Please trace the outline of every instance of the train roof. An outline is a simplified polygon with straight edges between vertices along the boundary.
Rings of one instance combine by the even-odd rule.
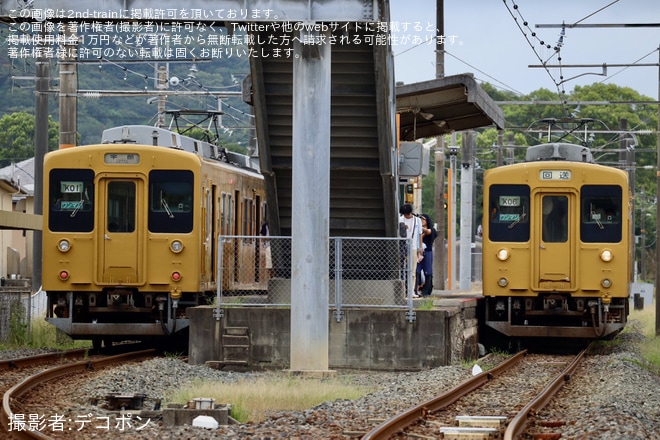
[[[103,130],[102,139],[102,144],[132,144],[149,145],[187,151],[209,160],[217,160],[255,171],[260,172],[258,160],[245,155],[229,151],[214,144],[195,139],[164,128],[141,125],[124,125]]]
[[[589,148],[585,146],[565,143],[547,143],[528,147],[526,154],[526,162],[541,161],[567,161],[591,163],[595,163],[593,156]]]

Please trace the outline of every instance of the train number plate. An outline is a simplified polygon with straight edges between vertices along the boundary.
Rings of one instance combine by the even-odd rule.
[[[572,174],[570,170],[541,170],[540,173],[539,179],[547,181],[548,180],[557,180],[564,181],[571,180]]]
[[[516,196],[502,195],[503,196],[499,196],[499,206],[502,207],[516,207],[520,206],[520,196]]]

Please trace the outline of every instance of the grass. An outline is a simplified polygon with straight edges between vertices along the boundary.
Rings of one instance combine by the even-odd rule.
[[[642,325],[643,333],[646,338],[640,345],[641,352],[644,357],[654,369],[656,372],[660,371],[660,336],[656,336],[655,331],[655,324],[656,320],[655,311],[655,305],[649,306],[640,311],[632,310],[629,316],[629,320],[638,320]]]
[[[62,350],[91,347],[91,341],[81,340],[74,341],[66,335],[60,332],[52,325],[41,319],[33,319],[31,325],[31,331],[28,330],[27,326],[12,326],[12,330],[8,339],[0,345],[0,350],[7,350],[21,348],[48,348]]]
[[[418,310],[433,310],[434,308],[433,300],[429,298],[424,298],[414,303],[416,304],[414,308]]]
[[[294,376],[284,372],[270,373],[262,378],[241,380],[234,383],[225,383],[201,381],[182,389],[177,390],[174,394],[167,397],[169,402],[184,404],[196,398],[214,398],[217,405],[226,404],[231,405],[231,416],[242,423],[251,422],[257,423],[263,421],[272,411],[291,411],[304,410],[325,402],[340,399],[355,399],[368,394],[376,389],[365,387],[358,387],[349,383],[350,379],[346,376],[327,379],[317,379]]]

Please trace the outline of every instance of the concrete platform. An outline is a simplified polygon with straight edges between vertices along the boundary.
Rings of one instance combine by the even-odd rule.
[[[342,320],[338,323],[331,312],[329,318],[329,369],[343,368],[403,371],[428,369],[460,362],[465,359],[476,359],[478,355],[478,341],[477,298],[433,298],[433,310],[415,310],[416,317],[413,323],[406,320],[406,309],[342,309],[344,313]],[[205,364],[222,369],[262,369],[267,368],[290,369],[290,337],[291,325],[289,308],[223,307],[224,318],[215,320],[212,305],[189,309],[190,327],[189,362],[193,364]]]

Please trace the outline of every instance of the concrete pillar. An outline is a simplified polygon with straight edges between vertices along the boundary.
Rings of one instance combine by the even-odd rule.
[[[328,370],[329,328],[329,220],[331,77],[331,48],[329,44],[302,44],[301,41],[330,40],[329,33],[303,30],[294,46],[293,77],[292,192],[292,205],[291,342],[291,370],[303,372]]]
[[[475,132],[471,131],[465,133],[463,138],[462,153],[461,191],[460,247],[460,273],[459,277],[460,281],[460,288],[463,292],[471,290],[471,274],[472,270],[471,255],[472,251],[471,244],[474,232],[472,226],[472,209],[473,175],[474,171],[473,160],[473,148],[475,136]]]

